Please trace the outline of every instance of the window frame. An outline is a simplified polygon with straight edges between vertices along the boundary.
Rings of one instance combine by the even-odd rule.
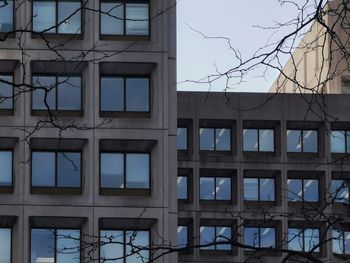
[[[286,150],[288,155],[292,154],[307,154],[316,155],[320,154],[320,141],[319,130],[315,128],[300,128],[302,129],[294,128],[287,128],[286,133]],[[304,132],[306,131],[315,131],[317,135],[317,151],[315,152],[305,152],[304,149]],[[300,142],[301,146],[301,151],[299,152],[292,151],[288,151],[288,134],[287,136],[288,131],[299,131],[301,140]]]
[[[307,203],[316,204],[321,202],[322,193],[321,178],[311,177],[287,177],[287,200],[288,204],[297,203]],[[317,201],[308,201],[304,199],[304,181],[307,180],[316,180],[318,185],[317,184],[318,190]],[[297,200],[295,201],[289,200],[289,196],[290,192],[288,186],[288,180],[301,180],[302,182],[301,189],[302,193],[301,200]],[[296,194],[294,193],[293,193],[294,195]]]
[[[268,247],[261,247],[261,229],[264,228],[269,228],[274,229],[275,235],[274,234],[274,239],[275,243],[273,248],[276,248],[278,245],[278,231],[277,226],[268,225],[266,226],[262,225],[256,226],[247,224],[249,225],[243,225],[243,242],[244,244],[245,234],[245,228],[251,228],[258,229],[259,241],[259,245],[257,246],[253,246],[256,248],[270,248]],[[250,249],[245,247],[244,252],[248,252],[253,251]],[[246,245],[245,243],[244,245]]]
[[[11,109],[1,108],[0,106],[0,114],[1,112],[5,114],[13,115],[15,106],[14,103],[15,105],[14,95],[15,97],[15,89],[14,85],[10,85],[12,86],[12,98],[10,99],[11,101],[12,107]],[[0,78],[5,77],[12,77],[12,81],[14,84],[15,76],[14,72],[10,72],[6,71],[7,72],[0,72]],[[0,31],[0,35],[2,34]],[[1,106],[1,102],[0,104]]]
[[[216,241],[219,236],[217,234],[217,228],[220,228],[225,227],[230,229],[231,235],[231,240],[234,241],[233,226],[231,225],[214,225],[200,224],[199,229],[203,227],[214,228],[214,238],[212,242],[214,242],[214,244],[215,248],[214,249],[204,248],[202,247],[201,242],[201,234],[199,234],[199,240],[200,248],[199,246],[200,253],[222,253],[226,254],[228,253],[230,254],[234,252],[234,250],[235,246],[232,244],[216,244]],[[229,250],[217,249],[218,248],[216,247],[222,245],[230,245],[231,247]]]
[[[13,1],[13,5],[12,12],[13,12],[12,27],[11,31],[9,31],[9,32],[17,30],[16,29],[16,20],[17,22],[16,15],[16,2],[15,0],[11,0]],[[3,35],[8,35],[9,38],[14,38],[15,36],[14,32],[9,34],[8,32],[4,31],[0,31],[0,36]]]
[[[232,127],[218,127],[200,126],[198,130],[199,148],[199,152],[202,153],[231,153],[233,149],[232,143],[233,139],[232,132]],[[216,130],[218,129],[226,129],[230,131],[229,133],[230,137],[230,145],[229,143],[230,149],[228,150],[217,150],[216,135]],[[202,129],[213,129],[214,131],[214,139],[213,137],[214,148],[213,150],[201,149],[201,139],[200,130]]]
[[[276,181],[276,177],[266,177],[248,176],[244,176],[243,179],[243,201],[245,202],[252,203],[256,202],[263,203],[276,203],[277,197],[277,192]],[[245,197],[244,180],[247,179],[257,179],[258,181],[258,200],[246,200]],[[264,180],[265,179],[272,179],[274,183],[274,200],[261,200],[261,193],[260,184],[261,186],[260,180]]]
[[[0,186],[0,194],[4,193],[5,194],[9,194],[13,193],[14,189],[14,171],[15,167],[14,162],[14,149],[12,148],[7,147],[5,148],[0,148],[0,152],[11,152],[12,154],[11,166],[12,170],[11,177],[11,185],[7,186]]]
[[[276,142],[275,144],[276,139],[275,132],[275,128],[243,128],[242,137],[242,149],[243,153],[254,153],[271,154],[275,154],[276,152]],[[260,148],[260,131],[263,130],[268,130],[273,131],[273,151],[261,151]],[[257,143],[258,147],[256,151],[244,150],[244,131],[246,130],[256,130],[257,132]]]
[[[218,175],[213,176],[207,175],[200,175],[199,178],[199,199],[200,203],[212,203],[210,202],[219,203],[217,202],[224,203],[231,203],[233,200],[233,188],[232,183],[233,185],[233,180],[230,176],[223,174],[222,176]],[[230,181],[230,199],[221,200],[216,198],[217,193],[214,190],[214,199],[201,199],[201,192],[202,192],[200,184],[200,179],[202,178],[214,178],[214,189],[216,188],[217,182],[217,178],[222,178],[229,179]]]

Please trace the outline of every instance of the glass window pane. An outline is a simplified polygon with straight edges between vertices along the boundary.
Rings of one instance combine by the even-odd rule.
[[[58,33],[65,34],[80,34],[81,32],[81,5],[80,1],[75,2],[69,1],[71,2],[59,1],[58,4]]]
[[[231,179],[229,178],[225,178],[217,177],[216,180],[216,190],[215,188],[216,194],[216,200],[231,200]]]
[[[215,242],[215,227],[201,226],[200,229],[200,245],[201,245],[200,249],[205,250],[215,250],[215,245],[208,245]]]
[[[42,262],[44,258],[46,263],[47,262],[55,262],[55,257],[54,253],[55,249],[55,234],[53,229],[31,229],[31,263],[35,263]]]
[[[14,30],[13,25],[13,11],[14,13],[13,5],[13,1],[11,0],[7,0],[5,6],[5,2],[4,0],[0,0],[0,32],[8,32]]]
[[[114,153],[101,153],[101,187],[104,188],[123,188],[125,187],[124,182],[124,154]]]
[[[103,77],[102,79],[101,77],[101,111],[124,111],[124,79],[122,78]]]
[[[330,201],[338,202],[342,203],[340,202],[348,203],[349,201],[349,189],[347,184],[345,180],[332,180],[331,185],[330,193],[332,200]]]
[[[12,151],[0,151],[0,168],[1,166],[0,173],[0,186],[11,186],[12,184]]]
[[[333,131],[330,133],[331,143],[331,152],[334,153],[343,153],[347,152],[345,150],[345,131]]]
[[[150,186],[150,161],[149,154],[127,154],[126,157],[126,187],[129,188],[144,189],[148,189]]]
[[[147,4],[126,4],[126,34],[129,35],[148,35],[149,33],[149,5]]]
[[[258,151],[258,134],[257,136],[258,131],[255,129],[244,129],[243,132],[243,151]]]
[[[288,201],[302,201],[302,180],[298,179],[289,179],[287,180],[288,188]]]
[[[319,252],[319,247],[315,248],[315,250],[312,249],[317,246],[319,243],[319,230],[317,229],[305,229],[304,234],[305,250],[303,251],[307,252],[311,250],[312,250],[315,252]]]
[[[101,2],[101,34],[106,35],[123,35],[124,33],[124,8],[122,3],[107,3]]]
[[[148,112],[149,110],[149,79],[147,78],[127,78],[126,81],[126,111],[137,112]]]
[[[272,129],[262,129],[260,130],[259,131],[259,145],[260,149],[259,150],[263,152],[274,152],[274,130]]]
[[[338,254],[343,254],[344,249],[343,240],[344,242],[344,237],[342,231],[334,230],[332,230],[332,239],[333,237],[332,244],[332,249],[333,253]]]
[[[188,180],[187,176],[178,176],[177,181],[177,198],[179,199],[186,200],[188,197],[188,192],[187,194],[188,188]]]
[[[81,185],[81,155],[80,153],[72,152],[61,152],[57,153],[57,187],[80,187]]]
[[[275,232],[275,228],[260,228],[260,247],[275,247],[275,239],[276,235]]]
[[[346,148],[346,152],[349,153],[350,153],[350,131],[347,131],[346,134],[346,143],[347,141],[346,145],[347,143]]]
[[[303,152],[316,153],[318,152],[318,132],[314,130],[304,130],[303,133]]]
[[[349,231],[345,231],[344,234],[344,249],[345,249],[344,253],[347,255],[349,255],[350,253],[350,233]]]
[[[287,151],[290,152],[301,152],[302,150],[301,141],[301,131],[299,130],[287,130]]]
[[[127,231],[126,234],[126,263],[143,263],[148,262],[150,257],[149,244],[149,231]]]
[[[187,128],[177,128],[177,150],[187,150]]]
[[[259,247],[260,246],[259,237],[259,228],[251,227],[244,227],[244,245],[255,247]]]
[[[304,183],[304,201],[311,202],[316,202],[319,200],[318,185],[318,180],[306,180],[305,178]]]
[[[101,230],[100,233],[100,263],[108,261],[108,259],[116,259],[112,261],[110,262],[117,263],[123,263],[124,251],[123,247],[124,241],[124,236],[123,231],[121,231]]]
[[[200,177],[200,199],[205,200],[214,200],[215,198],[215,179],[211,177]]]
[[[55,153],[51,152],[33,152],[32,155],[32,186],[35,187],[55,187]]]
[[[58,80],[58,110],[81,110],[81,78],[79,77],[59,77]]]
[[[57,235],[56,237],[57,241],[57,263],[80,263],[80,230],[67,230],[61,229],[56,231]]]
[[[177,231],[177,247],[183,248],[181,247],[187,247],[188,243],[188,227],[186,226],[178,226]]]
[[[217,244],[216,247],[217,250],[231,250],[232,248],[231,244],[230,244],[232,237],[231,231],[231,227],[216,227],[216,242],[227,242],[227,244]]]
[[[0,228],[0,255],[1,255],[0,259],[0,263],[10,263],[11,261],[11,228]]]
[[[12,109],[13,107],[13,89],[12,85],[0,82],[0,109]],[[13,77],[11,76],[0,75],[0,79],[8,82],[13,83]],[[1,13],[0,15],[0,21],[1,19]],[[1,12],[1,7],[0,9],[0,14]],[[1,2],[0,0],[0,4],[1,6]],[[0,25],[1,27],[1,23]]]
[[[260,201],[275,201],[275,180],[273,179],[260,179]]]
[[[56,94],[55,90],[56,84],[56,78],[54,77],[33,77],[33,83],[34,89],[32,93],[32,109],[41,110],[55,110],[56,108]]]
[[[244,178],[244,200],[253,201],[257,201],[259,200],[258,191],[258,179],[256,178]]]
[[[200,136],[200,150],[214,150],[214,132],[215,132],[213,128],[200,128],[200,132],[199,130]]]
[[[231,130],[229,129],[215,129],[216,135],[216,143],[215,141],[217,151],[230,151],[231,149]]]
[[[37,32],[40,32],[45,31],[45,33],[55,33],[56,31],[55,24],[56,26],[56,2],[54,1],[34,1],[33,4],[33,30]]]
[[[288,231],[288,248],[289,250],[298,251],[303,251],[304,246],[303,243],[303,232],[299,229],[293,228],[289,228]]]

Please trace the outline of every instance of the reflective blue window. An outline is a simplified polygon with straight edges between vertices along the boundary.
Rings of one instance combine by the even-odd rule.
[[[331,131],[330,135],[331,143],[331,152],[334,153],[349,153],[350,151],[350,132],[348,131],[343,131],[337,130],[339,131]]]
[[[200,229],[200,245],[201,245],[200,249],[203,250],[232,250],[231,239],[232,241],[232,231],[231,227],[219,226],[201,226]]]
[[[177,199],[182,200],[187,200],[188,198],[188,177],[186,176],[178,176],[177,181]]]
[[[149,110],[149,78],[127,78],[126,81],[126,111],[137,112],[148,112]]]
[[[149,4],[126,4],[126,35],[149,35]]]
[[[339,180],[332,180],[331,182],[331,186],[330,191],[331,201],[337,202],[340,203],[349,203],[349,188],[348,184],[346,180],[342,180],[338,179]]]
[[[57,229],[56,232],[56,262],[59,263],[80,263],[80,230],[72,229]]]
[[[80,1],[75,2],[71,2],[59,1],[58,4],[58,33],[61,34],[80,34],[81,32],[81,5]]]
[[[55,153],[53,152],[33,152],[32,155],[32,186],[37,187],[55,187]]]
[[[12,186],[12,155],[13,155],[12,151],[0,151],[0,168],[1,166],[0,175],[0,187],[3,186]]]
[[[187,139],[188,135],[188,129],[184,127],[178,127],[177,130],[177,150],[181,150],[185,151],[188,150],[188,143]]]
[[[178,226],[177,231],[177,247],[181,248],[189,246],[188,245],[188,226]]]
[[[200,177],[200,199],[203,200],[231,200],[231,178],[225,177]]]
[[[104,35],[123,35],[124,33],[124,4],[122,3],[114,2],[116,3],[108,2],[102,2],[101,0],[101,34]]]
[[[244,227],[244,245],[255,247],[263,248],[264,247],[275,247],[276,245],[276,231],[274,227]]]
[[[70,110],[74,111],[74,110],[78,111],[81,110],[81,78],[79,77],[58,77],[57,94],[57,104],[58,102],[57,109],[60,110]]]
[[[287,151],[290,152],[296,152],[313,153],[317,153],[318,151],[318,134],[317,130],[287,130]]]
[[[149,231],[126,231],[126,263],[144,263],[149,261],[150,257],[149,243],[150,239],[150,235]]]
[[[14,30],[13,21],[14,21],[13,17],[14,9],[13,3],[15,2],[13,0],[9,0],[3,1],[5,0],[0,0],[0,32],[9,32]]]
[[[124,182],[124,155],[120,153],[101,153],[101,188],[123,188],[125,187]]]
[[[311,251],[315,252],[319,252],[320,250],[318,246],[320,241],[319,240],[319,229],[308,228],[304,229],[294,228],[289,228],[288,231],[288,249],[290,250],[307,252]]]
[[[110,77],[102,77],[101,80],[101,111],[124,111],[125,106],[124,105],[124,78]]]
[[[56,108],[56,79],[55,77],[39,76],[34,76],[32,81],[33,89],[34,89],[32,93],[32,109],[37,110],[55,110]]]
[[[314,202],[318,202],[319,200],[319,183],[317,179],[289,179],[287,180],[288,188],[288,201],[297,201]]]
[[[81,154],[76,152],[58,152],[57,155],[57,187],[80,187],[81,183],[80,181],[81,171]]]
[[[0,228],[0,255],[1,255],[0,259],[0,263],[10,263],[11,261],[11,246],[12,234],[11,228]]]
[[[47,33],[55,33],[56,31],[55,24],[56,26],[56,2],[54,1],[34,1],[33,4],[33,31],[40,32],[44,31]]]
[[[244,178],[244,199],[248,201],[275,201],[275,179],[273,178]]]
[[[13,86],[6,83],[0,82],[0,109],[13,109]],[[0,75],[0,80],[7,81],[5,82],[13,83],[13,76],[7,75]],[[0,2],[0,7],[1,5],[1,0]],[[0,14],[1,12],[1,7],[0,9]]]
[[[350,231],[337,230],[333,230],[332,233],[332,239],[333,237],[332,243],[332,247],[333,253],[341,255],[350,255]]]
[[[106,260],[115,258],[116,260],[111,261],[114,263],[123,263],[124,247],[124,233],[123,231],[111,230],[101,230],[100,233],[100,261],[101,263],[106,261]]]
[[[268,152],[274,152],[274,130],[272,129],[244,129],[243,132],[243,151]]]
[[[213,151],[230,151],[231,149],[231,130],[226,128],[200,128],[199,132],[200,138],[200,150]]]

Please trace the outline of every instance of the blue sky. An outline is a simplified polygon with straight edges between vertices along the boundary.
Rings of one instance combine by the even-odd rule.
[[[256,25],[265,26],[274,26],[276,21],[283,22],[295,17],[297,10],[290,5],[281,6],[278,0],[178,0],[177,9],[177,47],[178,51],[177,58],[178,90],[188,90],[207,91],[209,86],[190,83],[181,83],[185,80],[197,80],[206,76],[215,71],[214,62],[221,71],[230,68],[234,62],[232,53],[229,49],[226,42],[221,40],[210,40],[204,39],[200,34],[193,31],[191,27],[209,36],[222,36],[229,37],[233,46],[239,50],[245,58],[251,55],[260,47],[265,45],[273,32],[255,27]],[[277,75],[277,72],[269,71],[264,78],[259,76],[261,72],[256,72],[248,76],[243,83],[236,85],[232,85],[230,91],[245,92],[266,92]],[[220,91],[225,87],[225,83],[223,81],[213,84],[212,91]],[[288,29],[277,33],[274,37],[277,38],[288,31]]]

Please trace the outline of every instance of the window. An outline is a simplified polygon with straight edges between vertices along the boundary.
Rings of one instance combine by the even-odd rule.
[[[184,127],[178,127],[177,130],[177,150],[187,151],[188,149],[188,129]]]
[[[244,227],[244,245],[261,248],[274,247],[276,246],[276,231],[274,227]]]
[[[179,225],[177,229],[177,247],[182,248],[187,247],[188,245],[188,226],[181,226]]]
[[[100,263],[105,262],[132,263],[146,263],[150,258],[150,252],[149,248],[150,244],[150,231],[130,230],[100,230]],[[118,260],[110,260],[115,258],[121,258]]]
[[[32,151],[32,187],[51,188],[81,188],[81,152],[46,152]]]
[[[341,94],[350,94],[350,81],[348,80],[343,80],[342,78],[341,87]]]
[[[348,184],[346,180],[334,179],[331,182],[330,195],[333,201],[337,203],[349,203],[349,188]]]
[[[349,153],[350,151],[350,139],[349,141],[350,132],[348,131],[343,131],[337,130],[339,131],[331,131],[331,152],[334,153]]]
[[[230,151],[231,149],[231,129],[225,128],[200,128],[199,132],[200,134],[200,150],[211,151]]]
[[[232,241],[232,232],[231,227],[223,226],[201,226],[200,229],[200,245],[201,245],[200,249],[203,250],[222,250],[227,251],[232,250],[231,239]],[[220,244],[220,242],[227,242],[227,244]]]
[[[180,200],[187,200],[188,198],[188,177],[186,176],[178,176],[177,181],[177,199]]]
[[[101,101],[100,110],[103,112],[150,112],[150,77],[130,77],[123,77],[105,76],[101,78]]]
[[[244,129],[243,132],[243,151],[252,152],[274,152],[274,130],[272,129]]]
[[[11,228],[0,228],[0,253],[1,257],[0,262],[5,263],[10,263],[11,261],[11,249],[12,249],[11,245],[12,239],[12,234]]]
[[[33,0],[33,31],[37,32],[41,32],[53,34],[81,34],[81,1],[73,0],[47,0],[43,1],[37,0]]]
[[[319,183],[317,179],[289,179],[287,180],[288,188],[288,201],[295,202],[295,201],[314,202],[318,202],[319,200]]]
[[[128,36],[149,36],[149,0],[141,0],[136,3],[132,1],[124,0],[117,0],[115,1],[101,1],[101,35],[114,35],[119,36],[123,35]]]
[[[13,22],[14,20],[14,1],[12,0],[0,0],[0,32],[9,32],[14,30]]]
[[[251,201],[275,201],[275,179],[271,178],[244,178],[244,200]]]
[[[31,263],[44,262],[71,263],[80,263],[80,229],[55,229],[31,228]]]
[[[225,177],[200,177],[200,199],[203,200],[231,200],[231,178]]]
[[[350,231],[336,230],[332,230],[332,236],[333,240],[332,241],[332,245],[333,253],[341,255],[350,255]]]
[[[289,129],[288,131],[287,129],[287,151],[290,152],[315,153],[319,152],[318,151],[318,131],[316,130],[293,130]]]
[[[312,252],[319,252],[320,250],[318,246],[320,241],[319,239],[320,233],[319,234],[319,229],[315,228],[288,228],[288,248],[289,250],[306,252],[314,251]]]
[[[0,82],[0,109],[13,109],[13,86],[6,83]],[[13,83],[13,76],[11,75],[0,75],[0,79],[3,81],[11,83]],[[1,6],[0,8],[0,14],[1,12]],[[1,5],[1,0],[0,2],[0,7]]]
[[[100,188],[133,189],[150,189],[150,153],[101,153],[100,182]]]
[[[34,89],[32,93],[32,110],[49,110],[72,111],[81,111],[81,99],[82,95],[81,90],[81,77],[65,76],[33,76],[33,87]]]
[[[12,151],[0,151],[0,168],[1,166],[0,175],[0,187],[11,187],[12,185],[12,173],[13,175],[12,168]]]

